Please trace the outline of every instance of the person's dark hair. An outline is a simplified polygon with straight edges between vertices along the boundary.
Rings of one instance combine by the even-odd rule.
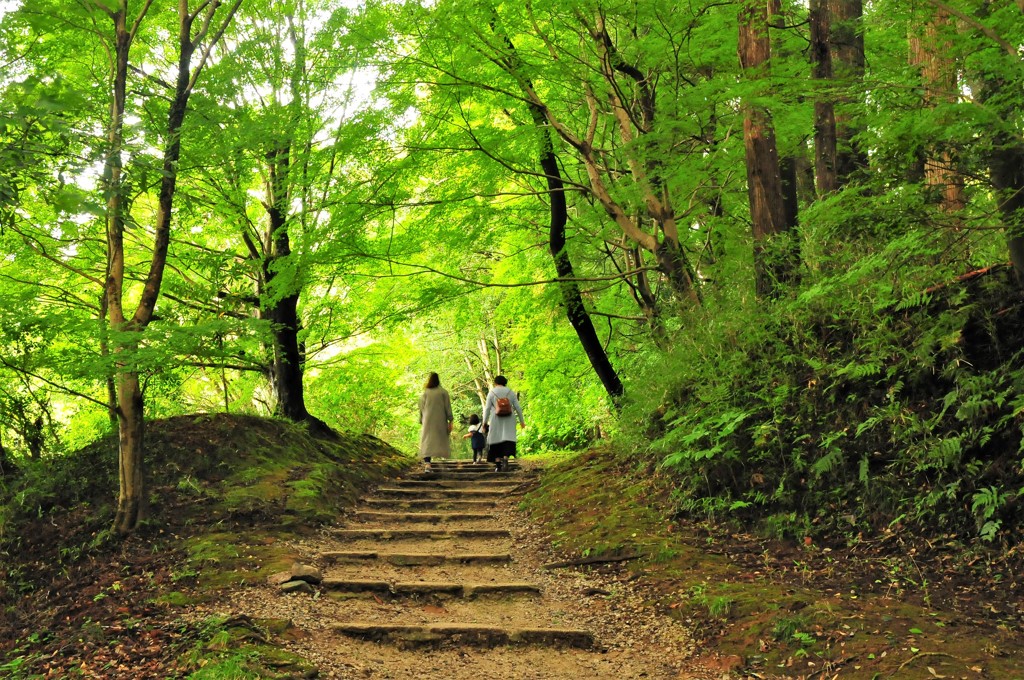
[[[432,371],[429,375],[424,388],[435,388],[440,386],[440,381],[438,373]]]
[[[469,424],[472,425],[476,425],[480,423],[480,419],[478,415],[474,413],[470,416],[469,420]]]
[[[496,385],[507,386],[507,379],[504,375],[499,375],[494,378],[494,382]]]

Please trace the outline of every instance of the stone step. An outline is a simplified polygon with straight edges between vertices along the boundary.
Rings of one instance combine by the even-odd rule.
[[[482,528],[399,528],[370,528],[348,529],[335,529],[331,531],[332,535],[340,539],[347,540],[372,539],[380,540],[411,539],[427,538],[436,539],[469,538],[510,538],[510,533],[504,529]]]
[[[399,499],[365,498],[361,503],[372,508],[390,508],[396,510],[419,509],[468,511],[480,511],[496,508],[496,500],[460,500],[438,499]]]
[[[427,500],[432,499],[458,500],[463,499],[480,499],[495,500],[506,495],[507,491],[503,489],[455,488],[446,488],[382,487],[377,489],[377,493],[384,496]]]
[[[508,472],[495,472],[492,468],[485,471],[475,471],[469,472],[457,471],[446,471],[418,472],[407,475],[409,479],[420,481],[474,481],[478,480],[497,481],[510,481],[515,478],[517,484],[521,482],[521,476]]]
[[[520,486],[521,480],[517,479],[425,479],[398,479],[391,482],[394,486],[401,488],[449,489],[505,490]]]
[[[465,512],[414,512],[358,511],[354,513],[354,518],[359,521],[396,522],[406,522],[437,523],[449,521],[485,521],[495,519],[493,513]]]
[[[488,463],[485,461],[474,462],[469,459],[436,459],[431,462],[431,467],[438,467],[459,469],[468,468],[483,468],[490,467],[492,470],[496,463]],[[509,468],[520,469],[521,465],[513,459],[508,464]]]
[[[410,566],[439,566],[445,564],[499,564],[511,562],[511,555],[507,553],[463,553],[451,554],[388,552],[366,551],[333,551],[320,554],[321,560],[331,563],[362,563],[372,561],[380,561],[395,566],[403,567]]]
[[[437,554],[441,553],[462,554],[494,554],[505,553],[510,550],[510,539],[506,537],[453,536],[440,534],[435,530],[426,535],[411,537],[393,538],[385,542],[373,536],[365,537],[348,537],[344,539],[344,544],[336,549],[340,551],[365,552],[410,553]]]
[[[360,639],[409,645],[438,645],[446,643],[490,647],[501,645],[536,645],[569,647],[581,649],[592,649],[596,646],[593,634],[585,630],[548,628],[514,628],[468,623],[440,623],[420,625],[365,623],[354,622],[334,625],[331,629],[338,634]]]
[[[338,577],[323,578],[321,585],[325,590],[347,593],[367,593],[384,594],[397,597],[420,596],[447,596],[465,598],[472,598],[485,595],[541,595],[540,588],[535,584],[523,582],[499,582],[477,583],[417,581],[391,583],[387,581],[354,579]]]

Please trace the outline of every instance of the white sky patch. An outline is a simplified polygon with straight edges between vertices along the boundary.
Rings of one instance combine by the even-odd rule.
[[[0,0],[0,19],[2,19],[4,15],[17,9],[21,4],[20,0]]]

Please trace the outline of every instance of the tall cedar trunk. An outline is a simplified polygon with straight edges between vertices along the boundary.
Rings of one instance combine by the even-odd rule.
[[[790,232],[795,225],[787,220],[793,215],[788,215],[773,125],[767,111],[760,107],[748,104],[744,108],[744,136],[749,201],[754,241],[755,291],[759,297],[775,297],[780,291],[780,284],[792,280],[796,265]],[[745,0],[739,14],[739,57],[742,68],[752,77],[762,77],[766,71],[770,60],[769,16],[767,3]]]
[[[818,191],[822,196],[833,192],[847,183],[852,174],[867,167],[867,157],[860,149],[855,137],[856,131],[849,121],[849,116],[836,110],[850,101],[850,97],[838,96],[835,90],[861,81],[864,70],[864,42],[859,27],[863,13],[862,0],[811,0],[809,14],[813,76],[826,90],[815,100],[815,175]]]
[[[837,171],[837,135],[834,104],[830,93],[817,96],[814,107],[815,177],[818,192],[822,195],[833,193],[840,187]],[[832,59],[830,34],[831,18],[827,0],[810,0],[809,14],[812,62],[812,76],[826,86],[834,77]]]
[[[863,16],[863,0],[827,0],[830,17],[830,45],[833,75],[840,82],[852,87],[858,93],[862,92],[862,84],[865,67],[865,51],[863,34],[861,27]],[[868,168],[868,158],[855,137],[861,131],[853,125],[848,114],[844,112],[844,104],[851,103],[851,96],[838,98],[835,117],[837,144],[836,153],[836,169],[839,185],[843,185],[855,174]]]
[[[1009,253],[1019,282],[1024,286],[1024,147],[1015,135],[1012,139],[1009,134],[1001,133],[996,140],[996,146],[990,159],[990,168],[992,184],[996,190],[999,209],[1004,219]]]
[[[267,318],[271,321],[272,327],[274,357],[272,371],[273,383],[276,399],[276,411],[278,415],[298,423],[310,418],[304,400],[302,354],[298,338],[300,327],[298,313],[299,294],[291,284],[288,291],[274,291],[272,283],[275,277],[275,264],[282,262],[291,254],[286,212],[288,207],[287,178],[290,152],[287,146],[279,146],[267,154],[270,180],[268,184],[268,240],[271,245],[265,268],[267,287],[274,297],[267,310]]]
[[[950,17],[944,10],[936,10],[935,14],[926,23],[922,31],[913,31],[909,38],[910,62],[920,71],[924,93],[924,106],[930,108],[955,103],[958,93],[957,69],[950,40],[944,35],[950,25]],[[937,201],[945,212],[956,213],[965,208],[964,180],[957,168],[957,163],[953,149],[932,143],[924,148],[924,182],[935,191]]]
[[[594,370],[609,396],[617,403],[624,391],[623,385],[609,359],[599,338],[585,305],[575,278],[574,270],[566,248],[565,228],[567,221],[567,208],[563,183],[551,139],[546,127],[543,112],[531,106],[542,144],[540,162],[546,176],[550,206],[549,247],[558,276],[561,280],[559,284],[567,315]]]
[[[1004,222],[1008,251],[1019,283],[1024,286],[1024,145],[1011,127],[1012,123],[1005,123],[1006,127],[1000,129],[993,135],[992,148],[988,159],[992,186],[995,190],[997,205]],[[980,102],[986,106],[993,106],[993,99],[1008,86],[1002,78],[992,74],[979,74],[978,83],[974,89]],[[1012,116],[1006,114],[1003,120],[1012,121]]]

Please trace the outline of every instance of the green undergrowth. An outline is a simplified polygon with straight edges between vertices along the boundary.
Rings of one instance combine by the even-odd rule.
[[[805,536],[873,534],[897,526],[936,536],[953,534],[1008,548],[1022,536],[1019,509],[1024,497],[1024,299],[1009,267],[998,267],[937,285],[912,280],[897,291],[884,277],[888,259],[867,258],[846,275],[823,279],[794,298],[770,303],[769,313],[753,310],[727,317],[711,316],[680,341],[673,356],[653,368],[650,386],[634,392],[628,412],[636,430],[632,441],[621,444],[658,462],[672,475],[676,508],[691,517],[716,520],[733,518],[756,530],[799,540]]]
[[[271,641],[293,638],[296,628],[287,620],[253,619],[243,617],[211,617],[191,631],[191,646],[183,648],[180,655],[181,668],[188,669],[189,680],[238,680],[277,679],[282,680],[317,676],[317,669],[304,659],[283,649]]]
[[[974,676],[983,669],[994,677],[1019,677],[1024,670],[1016,650],[996,631],[981,632],[964,624],[963,616],[861,592],[856,585],[826,592],[785,579],[768,567],[753,569],[736,564],[718,550],[716,535],[700,525],[665,520],[676,502],[670,476],[632,455],[605,449],[589,451],[547,467],[538,486],[525,497],[524,508],[547,528],[556,547],[572,558],[636,556],[623,563],[627,580],[636,582],[656,609],[687,624],[713,653],[736,660],[736,666],[754,674],[808,677],[831,670],[850,678],[927,677],[929,666],[946,677]],[[956,648],[955,658],[946,652]]]

